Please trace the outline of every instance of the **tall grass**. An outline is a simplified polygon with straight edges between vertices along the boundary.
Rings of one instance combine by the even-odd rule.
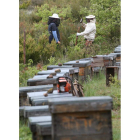
[[[111,96],[113,99],[113,108],[116,109],[120,108],[120,96],[121,90],[120,86],[119,86],[115,84],[113,84],[109,87],[106,86],[106,80],[105,75],[101,72],[97,75],[95,75],[93,79],[88,78],[87,82],[84,82],[83,86],[84,88],[84,92],[85,96]]]
[[[94,78],[92,79],[91,80],[88,76],[88,80],[86,82],[85,81],[83,85],[84,89],[84,92],[85,96],[111,96],[113,99],[113,103],[112,118],[112,122],[113,136],[113,140],[119,140],[121,139],[120,128],[120,108],[121,104],[120,100],[121,94],[121,88],[122,87],[118,86],[118,81],[116,80],[117,82],[113,84],[112,83],[110,87],[107,87],[106,84],[106,78],[104,73],[100,72],[98,75],[94,75]]]
[[[26,125],[23,120],[20,120],[19,125],[19,140],[32,140],[32,134],[28,126],[27,127],[27,123]]]

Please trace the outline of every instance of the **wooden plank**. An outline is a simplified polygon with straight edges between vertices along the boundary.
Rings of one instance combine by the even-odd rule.
[[[95,110],[93,111],[101,110],[99,111],[106,110],[111,110],[112,108],[112,98],[108,96],[94,96],[90,97],[86,97],[72,98],[53,98],[49,99],[48,104],[49,102],[50,112],[53,113],[58,113],[71,112],[76,112],[91,111]]]
[[[50,85],[45,85],[33,86],[19,87],[19,96],[27,96],[27,92],[31,92],[40,91],[46,91],[51,88],[53,88],[53,84],[48,84]]]
[[[42,91],[38,92],[28,92],[27,95],[27,99],[28,103],[32,104],[31,103],[31,100],[29,100],[33,97],[44,96],[44,94],[47,92],[45,91]],[[49,93],[47,97],[50,97],[54,95],[58,95],[71,94],[67,92],[66,92],[62,94],[63,93],[58,93],[58,90],[53,90],[53,91],[50,95]]]
[[[36,117],[29,117],[28,120],[28,125],[31,131],[32,132],[36,132],[36,125],[37,123],[46,122],[51,122],[52,121],[52,117],[50,116],[40,116]]]
[[[49,109],[48,105],[43,105],[45,106],[35,106],[25,107],[24,110],[24,118],[28,119],[26,118],[30,117],[41,116],[50,116],[51,115]]]
[[[19,109],[19,115],[20,117],[24,116],[24,108],[26,107],[30,107],[28,106],[20,106]]]
[[[67,72],[61,72],[61,69],[60,71],[56,71],[52,69],[53,70],[40,71],[39,70],[38,75],[50,75],[50,74],[54,75],[56,72],[56,74],[65,73],[69,73]]]
[[[34,106],[47,105],[48,105],[48,100],[52,98],[57,98],[55,99],[64,98],[76,98],[76,96],[74,96],[71,94],[62,96],[52,97],[47,97],[43,99],[36,99],[32,100],[32,105]]]
[[[52,115],[52,132],[53,140],[57,140],[57,139],[61,140],[65,139],[76,140],[86,140],[84,139],[91,140],[89,139],[94,140],[94,138],[98,140],[105,140],[105,138],[103,139],[102,135],[107,137],[107,140],[110,139],[112,140],[112,130],[111,115],[111,111],[97,111],[93,112],[89,112],[83,113],[85,112],[80,113],[74,112],[76,113],[66,113],[62,114],[62,113]]]
[[[70,66],[64,65],[60,66],[56,65],[49,65],[48,67],[47,65],[47,70],[52,70],[54,68],[73,68],[73,65],[68,65]]]
[[[70,61],[63,64],[64,65],[73,65],[73,67],[80,67],[78,68],[82,67],[86,67],[90,65],[91,65],[91,61],[80,61],[79,59],[79,63],[76,63],[76,61]]]
[[[57,84],[57,78],[59,77],[51,78],[47,79],[43,77],[44,78],[35,79],[31,78],[33,79],[28,79],[27,81],[27,85],[30,86],[44,85],[49,84]]]
[[[51,132],[52,122],[46,122],[44,123],[38,123],[36,124],[37,134],[42,136],[47,135],[45,136],[50,135],[51,137]]]
[[[102,136],[106,136],[108,140],[109,139],[112,140],[112,130],[111,111],[113,102],[111,97],[107,96],[100,96],[94,97],[96,96],[92,97],[89,97],[60,99],[50,99],[49,102],[50,111],[52,115],[52,140],[89,140],[93,140],[93,138],[99,140],[104,140]]]

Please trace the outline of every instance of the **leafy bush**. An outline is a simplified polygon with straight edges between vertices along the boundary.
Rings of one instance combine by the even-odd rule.
[[[19,9],[25,9],[31,4],[31,0],[25,1],[27,0],[24,0],[22,4],[19,5]]]
[[[110,1],[112,0],[76,0],[78,1],[72,0],[65,0],[67,1],[59,0],[52,1],[50,0],[44,0],[44,4],[35,7],[33,11],[30,15],[23,11],[20,11],[20,24],[19,47],[19,52],[20,62],[23,63],[23,48],[24,36],[23,31],[26,30],[26,59],[33,59],[35,65],[39,62],[48,63],[48,59],[53,55],[57,59],[63,55],[69,58],[66,59],[76,59],[82,57],[87,57],[92,55],[107,54],[113,51],[115,47],[119,45],[120,43],[120,1],[116,0]],[[76,33],[79,26],[81,26],[79,22],[80,18],[84,18],[85,23],[85,16],[90,15],[88,14],[92,14],[96,16],[96,27],[97,29],[95,41],[93,43],[89,48],[85,47],[85,41],[83,37],[78,37],[78,42],[76,47],[75,45],[76,37]],[[59,27],[60,33],[61,44],[58,46],[59,52],[54,41],[52,44],[51,46],[48,42],[49,41],[48,27],[47,23],[48,21],[48,17],[52,15],[53,13],[57,13],[61,18],[61,23]],[[80,31],[81,32],[85,29],[81,27]],[[78,48],[81,49],[75,52]],[[71,54],[74,53],[74,55]]]
[[[21,63],[19,65],[19,87],[27,86],[27,81],[30,77],[31,78],[38,73],[39,69],[38,71],[37,67],[33,66],[33,60],[29,59],[28,62],[28,63],[29,64],[25,65]]]

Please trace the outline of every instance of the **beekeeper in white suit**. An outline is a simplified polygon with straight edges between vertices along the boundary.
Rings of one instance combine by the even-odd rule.
[[[84,36],[84,37],[86,41],[85,45],[88,46],[92,44],[95,38],[96,30],[96,23],[95,25],[96,20],[94,15],[88,15],[90,16],[86,16],[86,18],[87,24],[83,24],[83,26],[85,29],[83,32],[75,34],[78,36]]]

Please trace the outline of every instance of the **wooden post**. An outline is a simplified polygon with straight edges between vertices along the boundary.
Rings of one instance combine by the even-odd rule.
[[[24,40],[23,51],[24,63],[25,65],[26,63],[26,52],[25,48],[26,44],[26,39],[25,28],[24,31]]]

